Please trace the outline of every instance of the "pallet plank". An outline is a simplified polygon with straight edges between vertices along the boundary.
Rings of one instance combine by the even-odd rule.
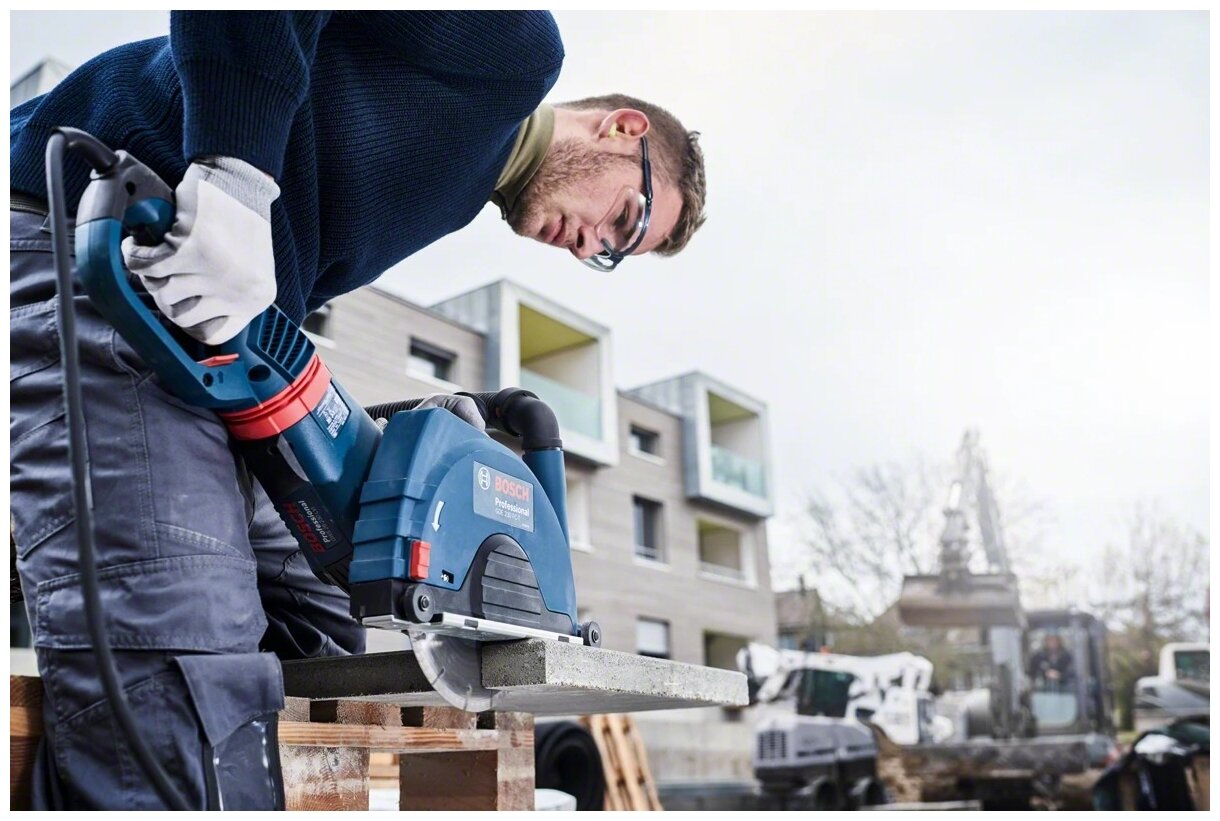
[[[305,722],[281,722],[279,730],[280,744],[286,746],[343,747],[403,753],[418,753],[480,751],[532,746],[532,733],[520,731],[480,730],[460,730],[437,728],[364,726],[360,725],[329,725]]]
[[[631,716],[626,714],[606,714],[582,717],[582,723],[591,733],[601,756],[606,785],[604,802],[606,810],[662,810],[647,761],[646,751]]]

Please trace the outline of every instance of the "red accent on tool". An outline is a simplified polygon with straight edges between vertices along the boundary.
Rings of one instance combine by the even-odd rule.
[[[239,354],[233,353],[231,354],[226,354],[213,356],[199,361],[198,364],[207,367],[215,367],[225,365],[234,362],[239,358]]]
[[[414,539],[409,542],[410,552],[410,562],[408,575],[410,579],[419,581],[426,580],[429,574],[430,554],[431,546],[429,542]]]
[[[325,395],[331,383],[331,374],[319,357],[315,354],[297,379],[272,399],[246,410],[218,414],[234,437],[243,440],[255,440],[271,437],[289,429],[314,410]]]

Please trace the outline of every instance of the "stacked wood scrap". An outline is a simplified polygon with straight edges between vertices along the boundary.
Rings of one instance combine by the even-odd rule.
[[[370,789],[398,789],[399,765],[397,754],[385,752],[373,752],[370,756]]]
[[[42,732],[42,689],[40,678],[10,675],[10,809],[24,810],[30,807],[32,776],[36,751]]]
[[[646,750],[630,715],[626,714],[608,714],[582,717],[581,721],[591,732],[601,757],[606,786],[604,809],[608,811],[637,810],[662,810],[655,784],[649,768]]]
[[[877,776],[885,786],[892,802],[899,804],[915,803],[922,800],[922,782],[916,775],[907,772],[903,760],[901,748],[876,726],[872,725],[878,748],[877,761]]]

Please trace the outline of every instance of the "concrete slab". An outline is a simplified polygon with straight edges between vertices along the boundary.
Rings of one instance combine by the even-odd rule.
[[[740,673],[572,644],[533,639],[520,641],[485,644],[483,648],[483,686],[504,692],[504,700],[496,710],[526,712],[538,715],[571,715],[714,706],[745,706],[748,700],[745,676]],[[447,706],[430,687],[412,653],[401,652],[284,662],[285,694],[312,699],[341,699],[374,701],[408,706]]]

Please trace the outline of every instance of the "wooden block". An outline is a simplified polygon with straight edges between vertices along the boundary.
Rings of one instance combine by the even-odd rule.
[[[304,699],[288,698],[279,727],[281,760],[287,809],[322,810],[369,810],[369,745],[344,743],[340,732],[336,741],[308,746],[293,743],[300,734],[317,735],[316,730],[342,728],[348,731],[359,731],[399,723],[397,708],[372,703],[329,701],[310,702]]]
[[[278,714],[280,721],[309,721],[310,709],[310,703],[308,699],[297,697],[285,697],[285,706]]]
[[[478,714],[464,711],[453,707],[407,707],[401,709],[401,726],[458,729],[476,729]]]
[[[38,745],[43,732],[42,715],[42,686],[40,678],[24,676],[10,676],[10,809],[23,810],[30,809],[33,768]]]
[[[281,745],[280,749],[287,810],[368,810],[368,750],[331,747],[295,747]]]
[[[43,693],[41,679],[35,676],[20,676],[10,675],[10,706],[31,707],[41,709]]]
[[[477,727],[485,729],[520,730],[527,730],[532,733],[534,729],[534,717],[532,713],[514,712],[499,712],[489,711],[477,714]]]
[[[315,722],[353,724],[383,726],[402,726],[401,709],[394,705],[371,702],[336,700],[321,700],[309,702],[309,720]]]
[[[398,758],[397,754],[385,752],[370,752],[370,780],[371,788],[387,788],[398,789]]]
[[[497,731],[528,735],[530,742],[528,746],[501,748],[497,764],[497,810],[534,810],[535,764],[533,741],[534,717],[531,713],[511,712],[493,712],[480,715],[480,719],[492,725]]]
[[[533,715],[512,713],[486,713],[478,715],[445,708],[418,708],[420,712],[404,712],[404,720],[436,724],[448,723],[481,728],[473,730],[448,730],[453,733],[485,733],[502,740],[497,749],[481,752],[399,755],[400,810],[533,810],[534,804]]]
[[[1210,755],[1199,755],[1194,756],[1189,769],[1190,779],[1194,796],[1196,810],[1210,811]]]

